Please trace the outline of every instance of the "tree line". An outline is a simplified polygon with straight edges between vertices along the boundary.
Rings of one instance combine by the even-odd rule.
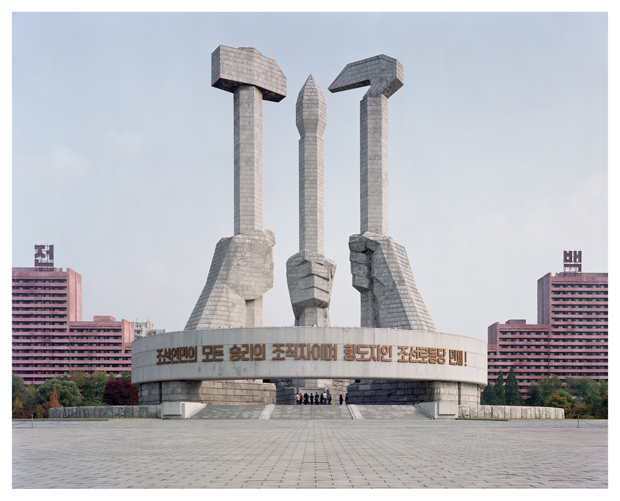
[[[16,419],[33,417],[38,418],[47,418],[49,409],[60,406],[67,407],[110,405],[139,405],[138,387],[131,384],[131,371],[125,371],[117,378],[103,371],[97,371],[90,375],[80,371],[70,372],[68,376],[50,379],[39,385],[25,384],[22,378],[14,373],[12,375],[12,417]]]
[[[518,387],[518,383],[512,367],[505,381],[501,369],[494,383],[489,382],[482,392],[480,401],[481,405],[491,405],[540,406],[564,408],[566,418],[587,418],[608,419],[608,382],[604,380],[596,381],[590,378],[582,378],[566,377],[563,382],[556,374],[552,378],[542,379],[530,384],[528,388],[528,397],[524,399]]]

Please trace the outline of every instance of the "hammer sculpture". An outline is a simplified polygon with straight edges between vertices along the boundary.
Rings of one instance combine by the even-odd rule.
[[[410,329],[436,332],[435,327],[415,284],[405,249],[388,236],[388,98],[404,85],[404,68],[396,59],[382,55],[348,64],[329,87],[330,92],[334,93],[367,86],[371,86],[360,103],[360,221],[360,234],[352,235],[349,239],[350,256],[353,285],[361,294],[361,327]]]
[[[273,261],[272,248],[276,241],[273,232],[262,228],[262,100],[280,102],[286,95],[286,78],[276,63],[253,48],[235,48],[220,46],[212,54],[212,86],[234,94],[234,236],[222,239],[218,242],[205,286],[186,325],[184,330],[211,329],[221,327],[262,327],[262,296],[273,287]]]

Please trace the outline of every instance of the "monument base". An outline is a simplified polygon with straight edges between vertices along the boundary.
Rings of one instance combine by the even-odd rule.
[[[351,404],[390,404],[411,405],[422,402],[449,402],[462,405],[479,403],[479,386],[487,383],[487,344],[477,339],[445,333],[401,329],[297,326],[214,329],[175,332],[137,339],[132,345],[132,383],[140,386],[140,403],[154,405],[164,402],[196,402],[211,405],[249,405],[264,404],[295,405],[294,395],[303,388],[303,393],[322,393],[327,390],[332,395],[332,404],[347,392]]]
[[[461,405],[479,405],[480,399],[479,385],[470,383],[439,381],[409,381],[387,380],[360,380],[359,382],[353,383],[348,386],[349,403],[356,404],[397,405],[412,405],[425,402],[451,402]]]
[[[210,380],[208,381],[166,381],[140,384],[139,397],[140,405],[158,405],[164,402],[178,402],[182,401],[202,403],[208,405],[267,405],[276,403],[276,386],[272,383],[265,383],[261,380]]]

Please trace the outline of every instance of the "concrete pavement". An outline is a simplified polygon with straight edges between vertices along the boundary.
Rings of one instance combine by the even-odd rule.
[[[165,421],[154,419],[123,419],[103,421],[38,421],[30,429],[30,422],[13,421],[13,488],[394,488],[606,488],[608,480],[607,421],[582,421],[580,429],[575,421],[521,421],[342,420],[209,420]]]

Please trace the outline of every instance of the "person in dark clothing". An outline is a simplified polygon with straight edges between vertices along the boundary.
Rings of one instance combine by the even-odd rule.
[[[318,405],[319,403],[319,396],[317,391],[315,394],[315,404]]]
[[[348,405],[349,401],[349,397],[347,393],[345,396],[345,404]]]
[[[343,397],[341,393],[339,397],[340,405],[344,404],[343,403]]]
[[[331,405],[332,398],[331,394],[328,394],[328,398],[327,396],[328,401],[328,405]]]
[[[305,393],[304,396],[304,405],[308,405],[308,398],[309,398],[307,393]]]
[[[321,394],[320,399],[320,405],[324,405],[324,399],[323,394]]]

